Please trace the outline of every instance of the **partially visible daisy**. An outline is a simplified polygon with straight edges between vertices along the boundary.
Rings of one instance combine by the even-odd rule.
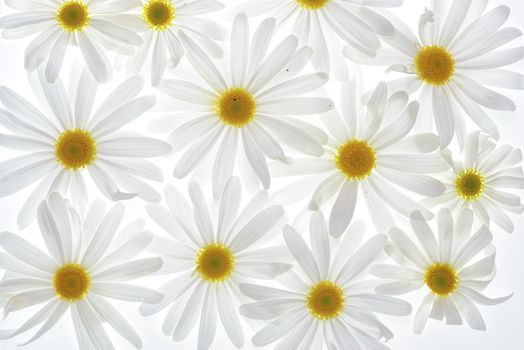
[[[34,71],[39,65],[45,64],[45,77],[50,82],[54,82],[58,76],[65,58],[67,49],[71,45],[78,45],[89,70],[98,82],[103,83],[109,79],[111,72],[111,66],[104,51],[122,47],[126,50],[142,43],[142,39],[134,32],[117,23],[124,20],[125,12],[136,6],[133,0],[128,2],[108,0],[92,1],[84,0],[58,0],[20,1],[6,1],[6,4],[21,13],[9,14],[0,18],[0,28],[4,28],[2,34],[4,38],[16,39],[22,37],[39,34],[26,49],[24,60],[25,68],[29,71]]]
[[[483,131],[498,139],[499,133],[498,128],[482,107],[497,110],[515,110],[515,104],[507,97],[485,86],[490,86],[511,89],[524,89],[524,76],[517,72],[500,69],[524,58],[524,47],[505,49],[498,49],[523,34],[516,28],[501,28],[509,16],[510,8],[502,5],[484,13],[488,1],[456,0],[451,2],[442,1],[432,2],[433,7],[420,16],[418,39],[400,20],[395,20],[396,30],[394,35],[383,38],[391,47],[379,50],[375,58],[365,56],[349,47],[344,48],[345,55],[358,63],[388,65],[390,70],[410,75],[390,82],[392,89],[414,92],[420,89],[421,117],[421,127],[427,131],[431,129],[434,121],[440,140],[441,148],[445,148],[453,138],[455,131],[462,146],[466,135],[465,122],[462,115],[462,109]]]
[[[263,14],[276,17],[279,25],[283,23],[290,23],[293,27],[293,33],[300,39],[300,44],[312,46],[315,51],[312,61],[316,69],[328,73],[332,70],[339,79],[347,79],[348,72],[340,48],[340,40],[348,44],[367,55],[374,56],[381,44],[378,35],[391,35],[395,32],[392,24],[376,11],[382,8],[391,8],[402,5],[402,0],[387,0],[378,2],[357,0],[358,1],[334,0],[275,0],[265,1],[251,0],[246,2],[237,9],[245,12],[250,16]]]
[[[345,236],[333,255],[325,220],[320,211],[312,214],[310,226],[310,249],[300,234],[290,226],[284,227],[284,237],[289,250],[300,267],[299,274],[285,274],[281,280],[287,288],[283,289],[246,284],[240,284],[242,293],[257,301],[240,306],[240,313],[249,318],[267,321],[269,324],[256,333],[252,340],[254,346],[265,346],[277,341],[276,349],[322,349],[324,342],[328,349],[387,349],[380,339],[390,339],[394,334],[376,317],[375,313],[402,316],[410,314],[412,308],[408,303],[393,297],[378,295],[370,291],[371,281],[366,275],[369,264],[374,261],[383,250],[387,242],[387,237],[382,234],[374,236],[359,247],[360,241],[355,240],[352,234]]]
[[[223,53],[222,49],[214,42],[224,40],[226,35],[225,28],[212,20],[198,17],[221,9],[225,6],[220,2],[212,0],[194,0],[190,1],[174,0],[141,0],[140,14],[133,14],[134,19],[124,24],[136,31],[143,33],[143,42],[138,51],[129,61],[129,68],[133,74],[138,74],[144,66],[147,59],[151,56],[150,68],[151,76],[151,85],[156,86],[160,81],[169,62],[174,66],[178,64],[184,53],[184,49],[179,39],[179,32],[183,32],[201,45],[207,51],[216,57],[221,57]]]
[[[309,207],[313,211],[324,206],[330,199],[335,198],[329,218],[329,233],[335,237],[340,236],[351,222],[356,205],[359,192],[364,196],[369,214],[377,229],[385,233],[394,223],[389,207],[406,216],[415,210],[421,210],[428,219],[433,214],[417,201],[403,193],[399,186],[409,191],[428,196],[437,196],[444,192],[444,184],[427,174],[438,173],[449,168],[438,153],[430,153],[438,147],[438,138],[432,134],[422,134],[408,135],[412,129],[419,113],[419,105],[417,101],[410,102],[405,92],[398,92],[389,96],[386,83],[380,83],[375,89],[364,112],[359,105],[359,89],[353,81],[343,84],[340,115],[335,109],[321,117],[331,136],[324,156],[316,158],[294,158],[289,165],[276,165],[272,167],[273,175],[307,175],[306,182],[297,182],[303,197],[313,192]],[[283,192],[290,190],[284,187]]]
[[[292,116],[312,115],[327,111],[333,107],[332,101],[326,98],[301,96],[325,84],[329,78],[323,73],[317,73],[295,76],[309,60],[309,49],[297,50],[299,41],[293,36],[285,37],[268,55],[268,49],[274,30],[274,18],[263,21],[250,41],[248,20],[244,13],[235,17],[231,37],[231,50],[228,62],[230,66],[220,70],[196,43],[182,31],[178,33],[185,48],[188,60],[209,87],[201,87],[193,82],[181,80],[164,80],[158,85],[161,91],[177,99],[189,102],[184,111],[196,116],[176,129],[170,136],[174,150],[187,149],[175,165],[174,176],[180,179],[191,173],[216,144],[220,143],[212,169],[213,191],[215,197],[219,196],[227,179],[234,173],[239,144],[245,156],[241,163],[247,162],[265,188],[270,188],[270,179],[266,159],[270,158],[282,162],[287,161],[281,142],[303,153],[319,156],[323,151],[315,135],[325,136],[321,130]],[[288,78],[281,81],[282,74]]]
[[[151,233],[145,231],[133,232],[129,230],[125,234],[125,238],[118,247],[110,246],[124,216],[124,208],[122,204],[117,204],[106,214],[102,203],[95,202],[91,210],[99,215],[88,218],[94,222],[78,222],[78,216],[57,193],[52,193],[47,200],[42,201],[38,208],[38,223],[48,252],[44,252],[27,241],[10,232],[0,233],[0,245],[7,253],[2,260],[2,269],[6,269],[10,277],[0,282],[0,293],[10,295],[4,307],[4,317],[15,311],[46,303],[43,307],[16,330],[4,330],[1,334],[4,339],[15,337],[42,324],[32,337],[22,345],[32,343],[48,332],[63,317],[66,312],[70,311],[80,349],[108,350],[114,348],[103,326],[106,323],[136,348],[142,348],[142,343],[138,334],[108,299],[113,299],[134,302],[157,303],[163,299],[163,295],[153,290],[128,283],[130,281],[151,274],[162,267],[162,260],[158,258],[133,259],[146,248],[152,237]]]
[[[160,201],[160,195],[146,182],[139,178],[156,181],[163,181],[161,169],[143,158],[160,156],[170,152],[170,145],[162,141],[146,137],[117,133],[120,129],[152,108],[156,100],[154,96],[137,97],[145,83],[141,77],[132,77],[126,80],[105,98],[98,108],[94,109],[98,85],[87,70],[83,71],[78,82],[70,96],[61,80],[51,84],[46,81],[43,72],[39,70],[37,87],[45,97],[44,110],[50,109],[47,116],[20,95],[6,87],[0,87],[0,100],[6,109],[0,109],[0,124],[14,134],[0,134],[0,146],[26,153],[0,163],[0,197],[11,195],[38,181],[37,187],[27,199],[18,217],[19,227],[25,227],[34,220],[37,205],[47,194],[56,191],[68,196],[82,213],[88,195],[84,178],[88,172],[92,180],[103,195],[112,200],[129,199],[137,195],[146,201]],[[128,193],[121,192],[119,185]]]
[[[441,321],[445,319],[448,325],[461,325],[463,318],[473,329],[486,330],[483,318],[475,304],[494,305],[508,300],[512,295],[494,299],[488,298],[479,292],[489,285],[495,274],[495,252],[490,245],[492,235],[487,227],[483,226],[472,235],[473,212],[465,208],[454,221],[448,208],[439,211],[437,220],[438,238],[418,211],[411,215],[412,232],[420,244],[413,242],[406,233],[395,227],[391,229],[389,233],[394,245],[403,254],[405,266],[383,264],[371,266],[370,270],[375,276],[393,280],[375,288],[378,293],[392,295],[402,295],[422,288],[427,293],[414,317],[413,331],[418,335],[422,332],[429,317]]]
[[[473,132],[467,137],[462,160],[453,160],[451,152],[447,149],[441,153],[451,166],[451,171],[445,175],[443,181],[447,190],[440,196],[426,200],[429,205],[442,205],[454,211],[460,211],[464,208],[472,209],[476,217],[485,225],[489,227],[491,221],[508,232],[513,232],[514,226],[511,219],[505,212],[521,214],[524,210],[520,196],[514,193],[515,189],[524,189],[524,176],[521,165],[522,159],[522,153],[520,149],[516,149],[509,145],[497,145],[494,140],[479,132]]]
[[[191,206],[177,189],[168,186],[164,192],[168,208],[157,204],[150,204],[146,208],[152,219],[170,235],[170,239],[157,238],[152,242],[151,250],[164,256],[165,266],[162,273],[179,274],[159,289],[167,296],[162,302],[156,305],[143,305],[140,309],[143,316],[152,315],[171,305],[166,317],[162,329],[165,334],[172,337],[176,341],[181,341],[187,337],[199,319],[198,349],[207,349],[213,344],[218,322],[222,324],[231,342],[238,348],[244,346],[244,332],[238,316],[239,293],[238,284],[256,279],[271,279],[289,270],[292,266],[281,261],[286,259],[285,246],[264,244],[281,228],[284,214],[283,209],[278,206],[266,207],[267,197],[264,191],[254,196],[240,212],[241,196],[240,180],[232,177],[226,184],[215,216],[210,215],[201,187],[192,181],[189,186]]]

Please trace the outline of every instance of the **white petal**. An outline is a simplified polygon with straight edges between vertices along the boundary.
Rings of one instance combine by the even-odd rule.
[[[215,241],[215,231],[211,219],[204,195],[200,186],[196,182],[191,182],[188,187],[189,194],[193,205],[193,212],[197,228],[205,244],[210,244]]]
[[[387,242],[387,235],[380,234],[373,237],[366,242],[348,259],[338,275],[336,279],[339,284],[344,286],[356,277],[363,271],[376,259],[378,255],[384,248]]]
[[[141,348],[143,344],[138,334],[124,317],[120,314],[116,308],[115,308],[103,298],[93,295],[88,296],[88,300],[90,304],[96,312],[105,321],[116,331],[124,338],[136,348],[139,349]]]
[[[468,240],[456,255],[454,259],[453,264],[456,268],[460,268],[466,264],[474,257],[490,244],[492,240],[493,236],[487,227],[483,226],[473,235]]]
[[[245,341],[243,332],[241,331],[242,327],[238,316],[238,312],[232,301],[233,300],[230,292],[224,286],[220,286],[217,290],[217,306],[221,321],[224,328],[228,336],[236,347],[239,348],[243,347]]]
[[[423,280],[423,274],[420,272],[407,267],[392,265],[379,264],[375,264],[370,266],[369,270],[372,275],[383,278],[392,279],[408,280],[412,281]]]
[[[244,151],[248,161],[251,167],[266,190],[270,187],[270,177],[266,159],[259,148],[255,143],[251,136],[247,134],[246,130],[242,130],[242,138]]]
[[[206,293],[203,304],[200,322],[198,337],[197,349],[201,350],[210,348],[216,333],[217,323],[217,314],[216,305],[217,301],[216,299],[214,287],[212,284],[208,284]]]
[[[2,232],[0,235],[0,246],[6,251],[14,257],[35,268],[50,273],[54,273],[58,265],[48,256],[32,244],[16,235],[9,232]]]
[[[159,258],[148,258],[129,262],[109,268],[93,275],[93,276],[97,281],[104,280],[108,280],[113,282],[118,281],[126,281],[146,276],[158,270],[162,265],[162,260]]]
[[[491,109],[498,110],[512,111],[516,109],[514,102],[505,96],[499,93],[489,89],[479,84],[473,80],[462,75],[456,77],[460,85],[457,84],[465,95],[474,101],[483,106]]]
[[[358,182],[354,181],[348,181],[346,180],[343,185],[335,202],[332,208],[329,219],[329,234],[336,238],[339,237],[345,231],[352,219],[354,210],[356,206],[358,191]]]
[[[164,296],[160,293],[148,288],[132,285],[120,283],[98,282],[94,282],[91,287],[92,292],[99,295],[110,298],[126,301],[142,302],[152,304],[161,302]]]
[[[192,329],[198,317],[199,313],[200,306],[203,300],[205,288],[204,284],[201,283],[196,285],[181,315],[180,319],[175,328],[173,334],[173,338],[176,342],[182,340],[187,337],[187,336]]]
[[[86,333],[91,341],[91,343],[96,350],[114,350],[114,346],[113,346],[98,317],[89,305],[86,300],[80,300],[72,306],[78,313],[79,319],[81,322]]]
[[[328,230],[325,219],[321,212],[317,211],[311,215],[310,228],[310,238],[312,250],[313,255],[317,257],[317,261],[318,263],[321,276],[327,276],[329,271],[330,264],[331,258],[329,238],[328,234]]]
[[[284,228],[284,238],[289,249],[291,253],[297,262],[313,283],[321,280],[320,272],[316,261],[311,251],[302,238],[291,226],[287,225]]]
[[[410,221],[413,231],[419,240],[423,247],[427,255],[431,261],[439,261],[439,248],[433,232],[422,215],[419,211],[414,211],[410,216]]]
[[[64,264],[70,260],[66,260],[66,257],[61,235],[60,234],[57,223],[48,205],[45,201],[42,201],[38,208],[37,214],[38,224],[48,250],[54,259],[61,264]],[[67,256],[70,259],[71,255]],[[72,234],[69,231],[68,234]]]
[[[355,294],[348,298],[348,305],[354,305],[352,306],[362,307],[370,311],[388,315],[403,316],[410,314],[412,310],[410,304],[397,298],[383,295],[365,294]]]
[[[299,309],[284,315],[284,316],[272,322],[268,325],[255,334],[252,340],[253,344],[258,347],[268,345],[280,338],[292,330],[300,320],[304,319],[307,315],[305,309]]]
[[[412,101],[406,108],[399,117],[384,128],[374,136],[370,142],[374,147],[375,149],[379,150],[387,147],[395,143],[405,137],[412,129],[418,116],[419,104],[417,101]]]
[[[430,292],[426,295],[421,304],[419,308],[415,314],[413,325],[413,332],[416,334],[421,334],[427,322],[432,309],[435,298],[434,294]]]
[[[95,233],[86,249],[82,258],[82,264],[88,267],[93,266],[103,256],[112,240],[122,220],[124,213],[124,206],[121,204],[115,204],[111,210],[107,213],[102,221],[99,225]]]
[[[82,31],[76,32],[76,38],[85,61],[90,71],[93,76],[99,83],[103,83],[107,81],[111,72],[111,68],[109,63],[107,59],[100,48],[89,38],[87,34]]]
[[[62,67],[63,61],[65,57],[67,48],[71,39],[71,35],[67,32],[64,32],[58,37],[53,46],[50,53],[47,63],[45,73],[46,78],[48,82],[53,83],[55,82],[57,78]]]
[[[189,102],[194,104],[211,105],[218,98],[217,94],[191,82],[183,80],[173,79],[171,80],[162,80],[158,86],[158,90],[170,96],[180,100]]]
[[[248,248],[260,239],[277,223],[284,214],[282,207],[278,206],[273,206],[265,209],[252,218],[245,226],[240,229],[229,245],[230,249],[235,252],[239,252]]]
[[[432,97],[435,123],[440,140],[440,148],[442,149],[448,146],[452,139],[455,132],[455,115],[450,101],[451,97],[447,90],[432,88]]]
[[[225,233],[229,231],[238,214],[241,198],[241,184],[238,178],[231,176],[225,184],[224,190],[221,195],[217,228],[217,240],[222,241],[225,236]]]
[[[406,258],[407,258],[416,265],[424,270],[429,264],[429,262],[407,235],[396,227],[394,227],[388,232],[391,238],[396,247],[400,249]]]

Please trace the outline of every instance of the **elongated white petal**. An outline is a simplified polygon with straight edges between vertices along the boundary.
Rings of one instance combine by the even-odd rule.
[[[93,293],[110,298],[126,301],[142,302],[152,304],[161,302],[164,296],[160,293],[148,288],[127,284],[103,282],[93,282],[91,289]]]
[[[58,264],[32,244],[12,233],[8,232],[2,232],[0,235],[0,246],[6,251],[14,257],[35,268],[53,274]]]
[[[277,223],[284,214],[282,207],[278,206],[272,206],[260,212],[241,228],[237,234],[232,240],[229,246],[234,252],[239,252],[246,249],[255,243],[260,239]]]

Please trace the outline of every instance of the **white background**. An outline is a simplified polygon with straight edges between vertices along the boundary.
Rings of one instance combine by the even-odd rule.
[[[515,291],[513,298],[501,305],[490,307],[480,307],[488,328],[487,332],[474,331],[465,326],[449,326],[430,320],[422,336],[413,335],[411,331],[412,317],[381,317],[396,335],[388,344],[394,350],[422,349],[427,350],[494,350],[524,350],[524,254],[524,217],[514,217],[516,229],[513,234],[508,234],[497,228],[493,229],[497,251],[498,274],[486,292],[487,296],[496,297]],[[148,318],[139,317],[136,304],[114,302],[117,307],[138,331],[144,343],[144,349],[196,349],[197,329],[183,343],[174,343],[160,331],[164,313]],[[30,90],[23,67],[23,52],[30,39],[11,41],[0,39],[0,85],[8,86],[31,101],[36,102]],[[503,91],[517,103],[517,112],[490,112],[501,131],[501,141],[521,148],[524,144],[524,93],[520,91]],[[30,188],[6,198],[0,198],[0,229],[19,233],[36,244],[42,244],[36,224],[20,233],[16,225],[16,217],[23,201],[30,192]],[[68,315],[37,343],[29,345],[25,349],[76,349],[75,335]],[[404,0],[404,7],[392,11],[403,19],[412,29],[416,31],[419,16],[427,4],[422,0]],[[523,28],[524,0],[491,0],[489,8],[505,3],[513,9],[507,25]],[[16,328],[36,311],[38,307],[14,313],[0,323],[0,329]],[[171,177],[174,158],[158,160],[164,170],[166,181],[180,188],[185,192],[186,181],[178,181]],[[382,68],[364,68],[367,90],[382,79],[387,79]],[[139,199],[127,203],[127,220],[137,216],[147,218]],[[212,349],[233,349],[220,324]],[[8,341],[0,342],[0,349],[12,349],[30,337],[29,333]],[[132,349],[128,344],[111,330],[110,334],[116,349]],[[209,15],[229,28],[230,23],[227,10]],[[247,341],[244,349],[255,348],[248,342],[254,331],[247,326],[244,330]],[[416,309],[421,298],[415,294],[406,298]],[[0,148],[0,161],[10,158],[14,153]],[[329,92],[338,97],[338,84],[328,85]],[[81,68],[81,61],[68,59],[72,69]],[[524,73],[524,61],[511,68]],[[0,16],[10,12],[2,2],[0,6]],[[251,22],[251,33],[261,19],[257,18]],[[510,46],[522,45],[524,41],[521,37]],[[229,6],[242,1],[222,0]],[[147,226],[159,232],[158,228],[148,220]],[[67,53],[74,58],[77,54],[73,49]],[[274,188],[279,188],[278,180],[273,181]],[[154,280],[152,285],[160,285],[162,281]],[[117,79],[104,87],[109,89]],[[62,76],[67,76],[67,67],[62,72]],[[288,208],[291,213],[297,208]],[[187,68],[184,64],[179,70]],[[283,36],[282,30],[278,35]]]

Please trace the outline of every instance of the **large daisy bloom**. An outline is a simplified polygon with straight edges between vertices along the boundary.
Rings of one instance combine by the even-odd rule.
[[[171,305],[162,327],[163,332],[175,341],[181,341],[187,337],[200,317],[198,336],[198,349],[207,349],[212,345],[217,329],[217,323],[220,321],[231,341],[238,349],[244,345],[244,334],[237,310],[239,303],[239,283],[252,281],[252,279],[271,279],[289,270],[292,266],[280,261],[287,260],[285,246],[265,244],[281,229],[284,213],[282,208],[278,206],[267,207],[267,194],[262,190],[250,200],[243,210],[239,211],[241,202],[241,190],[240,181],[236,178],[231,178],[225,186],[216,215],[210,215],[201,187],[192,181],[189,186],[190,204],[175,188],[168,186],[164,192],[168,208],[158,204],[150,204],[146,208],[152,219],[169,234],[170,239],[156,238],[151,245],[151,250],[163,256],[165,263],[162,273],[179,275],[158,289],[165,294],[165,299],[157,305],[143,305],[140,309],[143,316],[152,315]]]
[[[264,346],[277,341],[276,349],[322,349],[324,342],[328,349],[389,349],[380,342],[381,338],[390,339],[394,334],[377,318],[376,313],[400,316],[407,315],[411,312],[411,305],[394,297],[379,295],[369,291],[371,283],[365,276],[369,265],[383,250],[387,242],[387,237],[382,234],[376,235],[360,246],[359,235],[346,235],[333,254],[331,249],[332,242],[327,232],[327,226],[321,212],[316,212],[311,216],[310,231],[311,249],[306,243],[299,233],[290,226],[284,227],[284,237],[288,248],[300,268],[296,273],[283,275],[282,281],[288,289],[259,286],[250,284],[240,284],[241,291],[256,301],[240,306],[240,313],[246,317],[265,321],[269,324],[256,333],[252,340],[254,346]]]
[[[493,137],[498,138],[499,134],[497,126],[490,118],[483,107],[496,110],[515,110],[515,105],[510,99],[486,86],[514,89],[524,89],[524,78],[521,74],[499,68],[512,64],[524,57],[524,47],[505,49],[498,49],[522,34],[518,28],[501,28],[509,16],[510,10],[508,6],[499,6],[489,11],[484,12],[488,1],[456,0],[450,2],[445,1],[433,1],[433,6],[420,17],[418,37],[399,21],[394,35],[383,38],[391,47],[379,50],[375,58],[365,57],[348,46],[344,50],[345,55],[358,63],[388,65],[390,70],[405,73],[410,75],[390,82],[392,88],[414,92],[420,89],[421,117],[421,126],[426,130],[431,129],[434,121],[440,140],[441,148],[445,148],[453,138],[456,130],[459,143],[463,145],[466,134],[466,126],[462,114],[463,110],[480,128]]]
[[[4,330],[0,333],[4,339],[17,336],[41,325],[34,335],[22,345],[35,341],[48,332],[70,310],[80,349],[108,350],[114,348],[102,324],[106,323],[136,348],[141,348],[142,343],[138,334],[108,299],[136,302],[158,303],[164,296],[154,290],[127,283],[132,280],[151,274],[162,267],[162,260],[158,258],[133,259],[144,250],[152,238],[152,234],[139,228],[135,223],[121,232],[119,245],[111,245],[124,215],[123,204],[116,204],[106,214],[103,203],[95,202],[89,211],[93,214],[84,221],[70,208],[68,202],[54,192],[38,206],[38,223],[48,252],[43,251],[27,241],[10,232],[0,233],[0,246],[7,252],[2,254],[0,269],[6,269],[8,277],[0,281],[0,292],[9,296],[4,307],[4,315],[36,305],[46,304],[16,330]]]
[[[429,205],[442,205],[454,211],[460,211],[464,208],[469,208],[482,223],[488,227],[492,221],[507,232],[511,232],[515,229],[512,221],[506,212],[521,214],[524,209],[520,196],[513,192],[517,189],[524,189],[524,176],[520,164],[522,160],[522,153],[520,149],[516,149],[509,145],[497,145],[494,140],[479,132],[473,132],[467,136],[464,152],[461,160],[453,161],[452,154],[448,149],[442,152],[443,156],[450,163],[451,170],[443,176],[442,180],[447,190],[440,196],[433,198],[425,199]]]
[[[246,2],[237,9],[240,11],[244,11],[250,16],[265,14],[276,17],[279,25],[288,23],[293,26],[293,32],[299,39],[301,44],[312,46],[315,51],[312,61],[316,69],[328,73],[333,70],[334,75],[340,79],[346,79],[348,74],[347,68],[340,49],[340,40],[350,45],[357,50],[373,57],[381,44],[378,35],[391,35],[395,32],[392,24],[376,11],[382,8],[391,8],[402,5],[402,0],[369,1],[357,0],[273,0],[265,1],[251,0]]]
[[[489,285],[495,274],[495,250],[490,244],[493,236],[485,225],[481,227],[472,235],[473,213],[468,209],[463,210],[454,221],[448,209],[443,209],[438,212],[437,226],[438,238],[419,212],[414,212],[411,216],[412,232],[420,244],[415,243],[407,234],[395,227],[390,230],[389,234],[394,245],[402,254],[402,265],[379,264],[371,266],[370,270],[375,276],[393,280],[375,288],[378,293],[392,295],[399,295],[422,289],[426,294],[414,317],[413,331],[418,335],[422,332],[429,318],[441,321],[445,319],[448,325],[461,325],[463,318],[474,329],[485,330],[485,324],[476,304],[493,305],[506,301],[511,295],[494,299],[490,299],[479,292]]]
[[[215,41],[224,41],[226,34],[224,27],[213,21],[198,16],[222,9],[224,5],[218,1],[210,0],[194,0],[190,1],[174,0],[141,0],[140,14],[133,14],[133,20],[126,23],[130,28],[141,33],[143,37],[143,44],[139,47],[137,52],[129,61],[129,68],[132,74],[137,74],[142,70],[150,56],[150,65],[151,85],[157,86],[166,69],[167,65],[176,66],[184,54],[184,49],[179,39],[179,32],[183,32],[197,42],[207,51],[215,57],[221,57],[224,53]]]
[[[57,191],[70,198],[76,208],[83,213],[87,196],[87,190],[84,178],[88,173],[101,193],[111,200],[127,199],[138,196],[148,201],[160,201],[160,195],[141,178],[156,181],[163,181],[162,170],[143,158],[160,156],[170,152],[170,145],[160,140],[129,134],[119,134],[120,129],[152,108],[156,100],[154,96],[137,97],[144,84],[143,78],[133,77],[126,80],[113,91],[94,109],[98,85],[89,72],[84,70],[70,96],[60,78],[53,84],[48,83],[40,69],[37,82],[33,83],[43,96],[42,107],[48,112],[42,112],[21,96],[7,87],[0,87],[0,100],[6,109],[0,109],[0,124],[14,134],[0,134],[0,146],[26,153],[0,163],[0,197],[11,195],[34,183],[39,182],[34,191],[29,195],[19,214],[18,225],[24,228],[34,220],[37,204],[49,193]],[[120,185],[126,192],[121,192]]]
[[[447,170],[448,166],[437,153],[430,153],[438,147],[438,137],[432,134],[422,134],[408,135],[413,128],[419,112],[419,105],[417,101],[410,102],[406,93],[400,92],[389,95],[386,83],[380,83],[375,89],[364,112],[359,104],[359,89],[354,81],[343,83],[340,113],[335,109],[323,115],[322,119],[331,137],[326,148],[324,156],[316,158],[297,158],[292,160],[289,165],[273,165],[272,170],[274,175],[307,175],[304,181],[296,182],[303,196],[309,194],[304,188],[314,189],[309,205],[309,210],[316,210],[323,207],[330,199],[334,198],[329,219],[329,233],[335,237],[340,236],[351,222],[360,191],[364,197],[369,214],[378,230],[384,232],[394,224],[390,208],[407,217],[413,210],[421,210],[428,219],[432,216],[431,212],[418,202],[405,194],[399,187],[426,196],[437,196],[444,192],[444,184],[427,174],[437,173]]]
[[[248,163],[250,174],[254,173],[266,189],[271,185],[266,158],[287,162],[281,142],[303,153],[319,156],[324,152],[319,143],[326,135],[315,126],[288,116],[310,115],[327,111],[333,107],[332,101],[326,98],[312,97],[297,97],[322,86],[329,79],[323,72],[296,76],[309,60],[311,48],[298,49],[298,40],[292,35],[282,40],[268,55],[268,49],[274,30],[274,19],[268,19],[262,22],[250,41],[248,21],[245,13],[235,17],[231,37],[229,65],[220,70],[194,41],[182,32],[178,34],[186,50],[186,57],[208,86],[202,87],[192,82],[181,80],[164,80],[158,85],[161,91],[177,99],[189,102],[184,111],[200,115],[181,125],[169,136],[175,150],[187,148],[174,168],[174,176],[181,179],[194,170],[216,143],[220,143],[212,169],[213,192],[215,197],[219,196],[227,179],[233,174],[239,145],[243,148],[241,165]]]
[[[16,39],[38,33],[37,37],[29,44],[25,52],[24,63],[26,69],[30,72],[45,63],[45,77],[50,82],[54,82],[57,78],[61,69],[69,46],[78,45],[89,70],[98,82],[103,83],[109,79],[111,72],[111,65],[104,51],[117,48],[124,52],[132,50],[133,46],[140,45],[143,41],[138,35],[129,29],[119,24],[119,20],[124,21],[125,12],[137,5],[133,1],[103,0],[50,0],[30,1],[6,0],[6,4],[20,13],[9,14],[0,18],[0,28],[4,28],[2,34],[4,38]]]

